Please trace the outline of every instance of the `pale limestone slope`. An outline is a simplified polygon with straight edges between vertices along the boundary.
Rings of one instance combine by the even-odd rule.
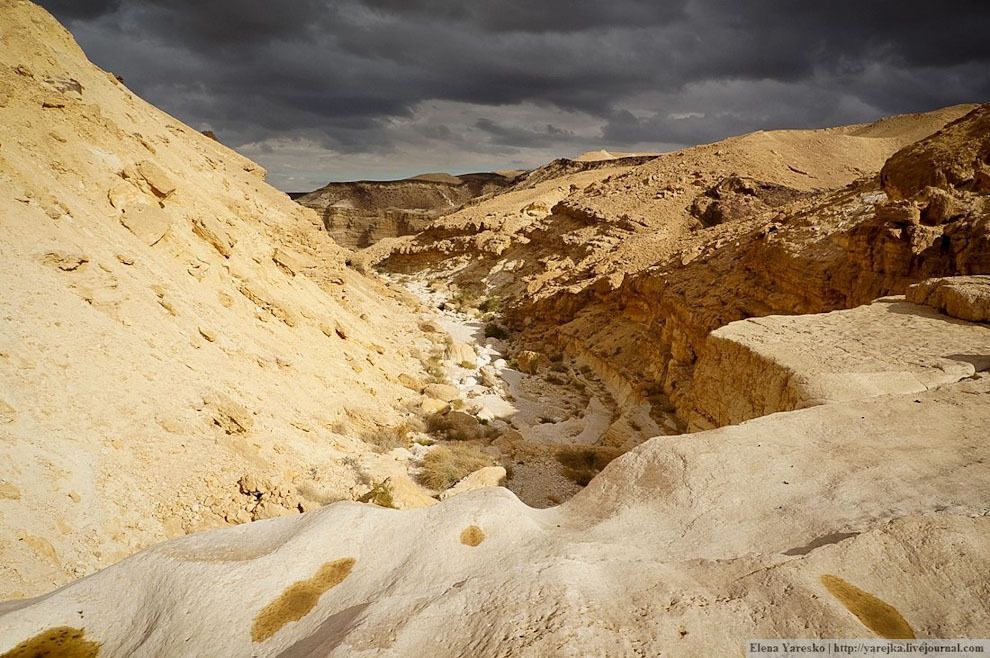
[[[399,420],[412,394],[395,375],[422,371],[409,350],[431,344],[419,334],[412,314],[385,287],[344,267],[346,254],[323,233],[315,216],[263,182],[259,167],[136,98],[111,75],[89,64],[68,33],[43,10],[27,2],[4,0],[0,5],[0,411],[0,596],[38,593],[109,564],[151,543],[195,529],[289,513],[364,492],[370,476],[405,470],[405,465],[383,457],[352,436],[378,432]],[[262,484],[246,493],[237,481],[251,475]]]

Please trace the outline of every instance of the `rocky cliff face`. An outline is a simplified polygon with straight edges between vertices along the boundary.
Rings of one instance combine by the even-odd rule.
[[[684,414],[692,408],[691,382],[694,365],[705,351],[709,332],[735,320],[778,313],[812,313],[852,307],[883,295],[904,293],[909,285],[927,277],[986,272],[990,267],[990,232],[985,193],[980,186],[988,106],[972,110],[926,140],[897,152],[885,165],[880,176],[855,182],[834,192],[815,194],[774,211],[756,211],[753,216],[701,231],[680,243],[681,251],[640,272],[623,276],[612,276],[585,287],[549,291],[511,309],[514,324],[544,342],[564,341],[573,350],[590,352],[610,360],[644,396],[662,392]],[[928,172],[925,185],[901,183],[906,179],[917,180],[917,171]],[[554,318],[542,327],[538,318]]]

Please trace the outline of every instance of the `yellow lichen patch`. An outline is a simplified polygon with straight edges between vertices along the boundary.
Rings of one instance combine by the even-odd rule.
[[[882,637],[889,639],[914,639],[915,635],[910,625],[894,607],[838,577],[828,574],[821,576],[821,581],[828,591],[834,596],[867,627]]]
[[[286,624],[301,619],[315,607],[323,593],[337,585],[348,577],[356,561],[352,558],[342,558],[323,565],[312,578],[295,582],[256,615],[252,628],[252,638],[254,642],[263,642],[272,636]]]
[[[475,547],[484,541],[485,535],[481,528],[475,525],[470,525],[461,532],[460,539],[461,543],[468,546]]]
[[[20,643],[4,654],[0,658],[34,658],[44,656],[57,656],[61,658],[94,658],[99,655],[100,643],[84,639],[84,630],[70,627],[63,626],[51,628],[35,636]]]

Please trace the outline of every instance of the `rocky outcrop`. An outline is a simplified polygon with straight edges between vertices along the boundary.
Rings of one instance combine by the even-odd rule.
[[[917,199],[931,188],[955,193],[968,192],[980,195],[990,195],[990,109],[983,107],[949,124],[932,135],[894,154],[885,164],[881,171],[881,184],[893,200],[908,199]]]
[[[930,306],[953,317],[974,322],[990,323],[990,276],[982,275],[930,279],[911,286],[907,289],[907,299],[913,302]]]
[[[816,315],[771,316],[733,322],[712,332],[693,374],[691,408],[688,414],[691,429],[707,429],[740,422],[769,414],[839,401],[848,401],[883,395],[918,393],[962,380],[990,369],[990,327],[955,320],[928,307],[890,298],[848,310]]]
[[[647,270],[622,277],[604,277],[593,285],[548,292],[514,306],[508,305],[513,327],[527,331],[538,345],[563,341],[575,351],[595,354],[620,372],[631,388],[646,393],[660,389],[683,415],[690,414],[692,379],[696,362],[706,353],[708,333],[736,320],[782,313],[816,313],[855,306],[884,295],[904,294],[910,285],[928,278],[990,271],[990,217],[986,205],[987,196],[947,184],[946,188],[929,188],[917,199],[893,201],[878,179],[860,181],[837,191],[809,197],[786,213],[715,227],[705,240],[685,243],[680,252]],[[954,143],[986,119],[990,105],[976,109],[924,142],[925,148],[909,146],[890,160],[905,168],[912,157],[923,158],[943,140]],[[927,202],[940,193],[958,201],[957,207],[967,209],[943,223],[927,225],[920,221]],[[962,163],[971,159],[970,149],[952,149]],[[892,173],[884,180],[899,180]]]
[[[690,209],[691,214],[706,227],[742,220],[765,212],[769,209],[786,204],[801,197],[802,192],[777,184],[761,182],[749,178],[733,175],[720,180],[692,202]]]

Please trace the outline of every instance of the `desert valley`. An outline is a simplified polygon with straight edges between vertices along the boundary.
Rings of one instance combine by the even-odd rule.
[[[594,151],[529,168],[330,184],[294,199],[267,184],[263,167],[147,103],[87,58],[67,30],[42,8],[25,0],[0,0],[0,457],[0,656],[740,656],[747,638],[990,638],[990,104],[957,105],[835,128],[761,131],[664,153]]]

